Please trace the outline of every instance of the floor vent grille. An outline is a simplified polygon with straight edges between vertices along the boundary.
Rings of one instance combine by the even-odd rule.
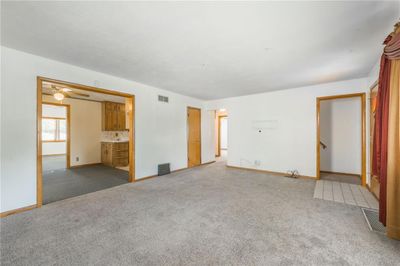
[[[386,230],[384,226],[379,220],[379,214],[377,210],[372,209],[362,208],[363,213],[366,220],[371,231],[379,232],[384,234],[386,231]]]
[[[164,164],[159,164],[158,167],[158,176],[165,175],[170,173],[170,164],[168,163]]]

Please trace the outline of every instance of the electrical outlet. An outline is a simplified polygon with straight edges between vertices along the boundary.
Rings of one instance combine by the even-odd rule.
[[[79,157],[77,155],[76,160],[76,162],[79,162]]]

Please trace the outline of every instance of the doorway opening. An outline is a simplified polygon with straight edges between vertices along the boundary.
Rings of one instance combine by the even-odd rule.
[[[188,168],[192,167],[197,166],[201,164],[201,109],[192,107],[187,107],[187,130],[188,162]]]
[[[37,84],[37,171],[37,206],[88,193],[134,181],[134,95],[113,91],[62,81],[41,77],[37,77]]]
[[[357,93],[355,94],[340,95],[321,97],[317,97],[317,133],[316,150],[317,154],[316,167],[316,175],[317,179],[322,179],[341,182],[358,184],[366,186],[366,144],[365,131],[366,127],[365,100],[365,93]]]
[[[227,157],[228,149],[228,115],[226,109],[220,109],[215,111],[215,131],[216,129],[215,136],[215,156],[219,158],[217,159],[221,161],[226,161]]]
[[[221,159],[226,160],[227,156],[228,148],[227,133],[228,135],[228,120],[227,116],[220,116],[219,119],[219,142],[218,140],[219,146],[219,150],[221,158]]]
[[[43,175],[46,176],[50,175],[58,170],[64,171],[70,168],[70,105],[61,103],[43,102],[42,105],[42,165]]]

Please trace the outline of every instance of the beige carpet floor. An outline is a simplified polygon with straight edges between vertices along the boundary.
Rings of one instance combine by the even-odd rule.
[[[400,241],[390,240],[383,235],[370,231],[359,207],[313,198],[315,184],[313,180],[293,179],[258,172],[226,168],[223,162],[181,171],[176,173],[131,184],[127,184],[49,204],[41,208],[7,217],[1,220],[1,265],[375,265],[400,265]]]

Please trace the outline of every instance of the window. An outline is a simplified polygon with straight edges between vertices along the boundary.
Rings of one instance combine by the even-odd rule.
[[[47,142],[62,142],[66,140],[66,120],[62,118],[43,118],[42,121],[42,141]]]

